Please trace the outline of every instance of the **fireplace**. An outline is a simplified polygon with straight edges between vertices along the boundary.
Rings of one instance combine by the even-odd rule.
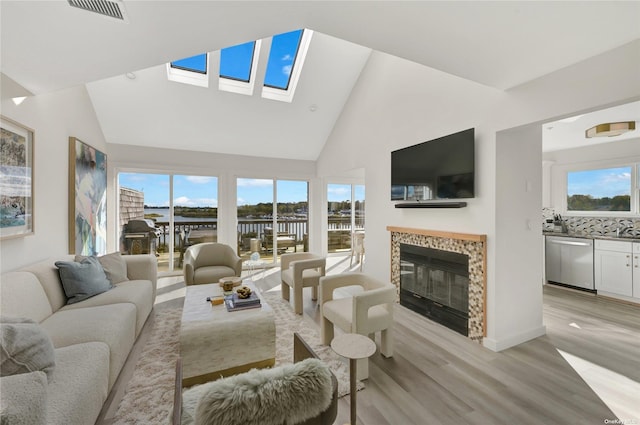
[[[400,304],[429,318],[463,335],[468,336],[469,302],[469,257],[463,254],[435,249],[405,244],[400,244]]]
[[[434,312],[445,314],[451,322],[458,322],[455,326],[470,339],[481,344],[486,334],[486,260],[487,256],[486,235],[422,229],[388,226],[391,236],[391,282],[398,288],[399,302],[409,308],[427,316],[424,306],[419,312],[416,304],[425,305],[422,301],[426,296],[428,290],[436,297],[431,300],[440,305],[432,304],[430,310],[433,319]],[[451,283],[451,285],[438,285],[438,289],[428,288],[429,282],[422,282],[422,277],[429,274],[423,260],[401,260],[401,245],[410,246],[409,251],[419,248],[425,248],[445,253],[444,257],[438,256],[431,260],[431,264],[450,263],[442,272],[432,272],[431,276]],[[467,304],[466,311],[466,326],[462,323],[465,319],[453,310],[465,311],[465,299]],[[408,276],[413,276],[413,281],[407,283]],[[465,282],[467,283],[466,291],[462,289]],[[450,254],[462,254],[461,258]],[[466,256],[466,267],[462,262]],[[453,302],[444,304],[444,300]],[[422,256],[420,249],[417,255]],[[401,285],[401,274],[404,281]]]

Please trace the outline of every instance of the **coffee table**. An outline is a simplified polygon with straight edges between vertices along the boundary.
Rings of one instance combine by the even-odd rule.
[[[242,285],[249,286],[261,299],[261,307],[238,311],[228,312],[224,304],[214,305],[207,301],[207,297],[222,296],[224,292],[218,283],[187,286],[180,329],[180,351],[183,367],[183,376],[182,385],[186,387],[247,371],[253,368],[260,368],[273,366],[275,362],[275,330],[274,313],[251,281],[245,280]]]

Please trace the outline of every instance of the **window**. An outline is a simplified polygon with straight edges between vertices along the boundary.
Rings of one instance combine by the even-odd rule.
[[[202,54],[183,59],[177,61],[171,62],[171,67],[187,71],[195,72],[203,74],[207,74],[207,53]]]
[[[248,95],[253,95],[254,84],[261,43],[259,40],[225,48],[220,51],[219,90]]]
[[[314,31],[302,29],[290,32],[273,36],[264,82],[262,97],[265,98],[287,102],[291,102],[298,82],[313,32]]]
[[[170,62],[167,66],[167,71],[168,79],[171,81],[203,87],[208,87],[208,53],[204,53],[198,55]]]
[[[128,172],[118,172],[119,193],[118,202],[120,238],[120,251],[127,254],[156,253],[159,272],[170,272],[183,268],[185,250],[191,245],[202,242],[216,242],[218,226],[218,178],[214,176],[197,176]],[[143,218],[152,220],[157,230],[156,234],[142,233],[138,229],[125,226],[131,220]]]
[[[567,212],[594,213],[613,212],[638,214],[638,203],[639,183],[638,170],[640,163],[630,165],[624,165],[607,168],[592,168],[583,170],[567,171]]]
[[[271,87],[283,90],[287,90],[290,82],[293,69],[302,37],[303,30],[298,30],[287,33],[277,35],[273,37],[265,75],[264,84],[267,87]]]
[[[364,231],[365,215],[365,185],[340,184],[327,184],[327,238],[328,244],[327,249],[329,253],[349,251],[351,249],[352,233],[356,231]]]

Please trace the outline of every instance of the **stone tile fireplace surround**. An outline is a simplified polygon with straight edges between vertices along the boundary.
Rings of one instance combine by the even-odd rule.
[[[468,234],[421,229],[387,226],[387,230],[391,232],[391,282],[400,290],[400,243],[459,253],[467,255],[469,259],[469,322],[468,337],[474,341],[482,344],[482,340],[486,333],[486,235]]]

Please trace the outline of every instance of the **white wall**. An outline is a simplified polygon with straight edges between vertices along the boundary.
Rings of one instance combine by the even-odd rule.
[[[75,137],[101,151],[106,152],[106,143],[99,126],[90,100],[84,86],[27,98],[21,105],[17,106],[10,100],[3,100],[1,104],[2,115],[34,130],[34,235],[21,238],[0,241],[0,271],[5,272],[42,259],[68,253],[68,137]]]
[[[318,176],[337,174],[342,169],[365,168],[367,193],[366,218],[366,272],[382,279],[390,279],[390,237],[386,229],[387,225],[487,234],[488,262],[488,337],[484,340],[488,347],[499,350],[534,337],[543,330],[541,296],[526,297],[540,292],[541,237],[539,220],[541,203],[541,152],[531,153],[536,149],[530,128],[522,136],[522,150],[517,149],[509,132],[496,144],[496,135],[498,131],[533,123],[537,125],[546,120],[576,112],[623,102],[640,94],[640,79],[636,78],[640,40],[508,91],[502,92],[377,52],[373,53],[318,161]],[[476,127],[476,198],[469,200],[468,207],[457,210],[397,210],[389,200],[390,176],[390,151],[465,129]],[[510,195],[497,197],[498,179],[518,179],[508,193],[525,202],[516,210],[509,210]],[[503,229],[501,218],[514,213],[513,223]],[[531,191],[525,195],[523,178],[531,180]],[[496,163],[506,157],[516,161],[514,166]],[[513,255],[498,259],[508,246]],[[531,229],[526,228],[524,220],[533,217]],[[513,286],[513,276],[519,276],[517,286]],[[528,303],[527,308],[517,308]]]
[[[321,209],[323,192],[320,181],[316,176],[315,161],[288,160],[221,154],[153,148],[149,148],[117,144],[108,144],[110,184],[108,222],[109,229],[117,228],[116,199],[114,191],[117,186],[117,172],[151,172],[190,175],[204,175],[217,176],[219,189],[218,196],[218,216],[220,224],[218,231],[218,241],[235,246],[237,239],[237,230],[236,181],[236,177],[253,178],[303,180],[309,181],[310,225],[310,250],[320,251],[321,247],[321,240],[313,235],[318,235],[321,224],[316,210]],[[117,248],[117,235],[110,231],[109,252]]]

